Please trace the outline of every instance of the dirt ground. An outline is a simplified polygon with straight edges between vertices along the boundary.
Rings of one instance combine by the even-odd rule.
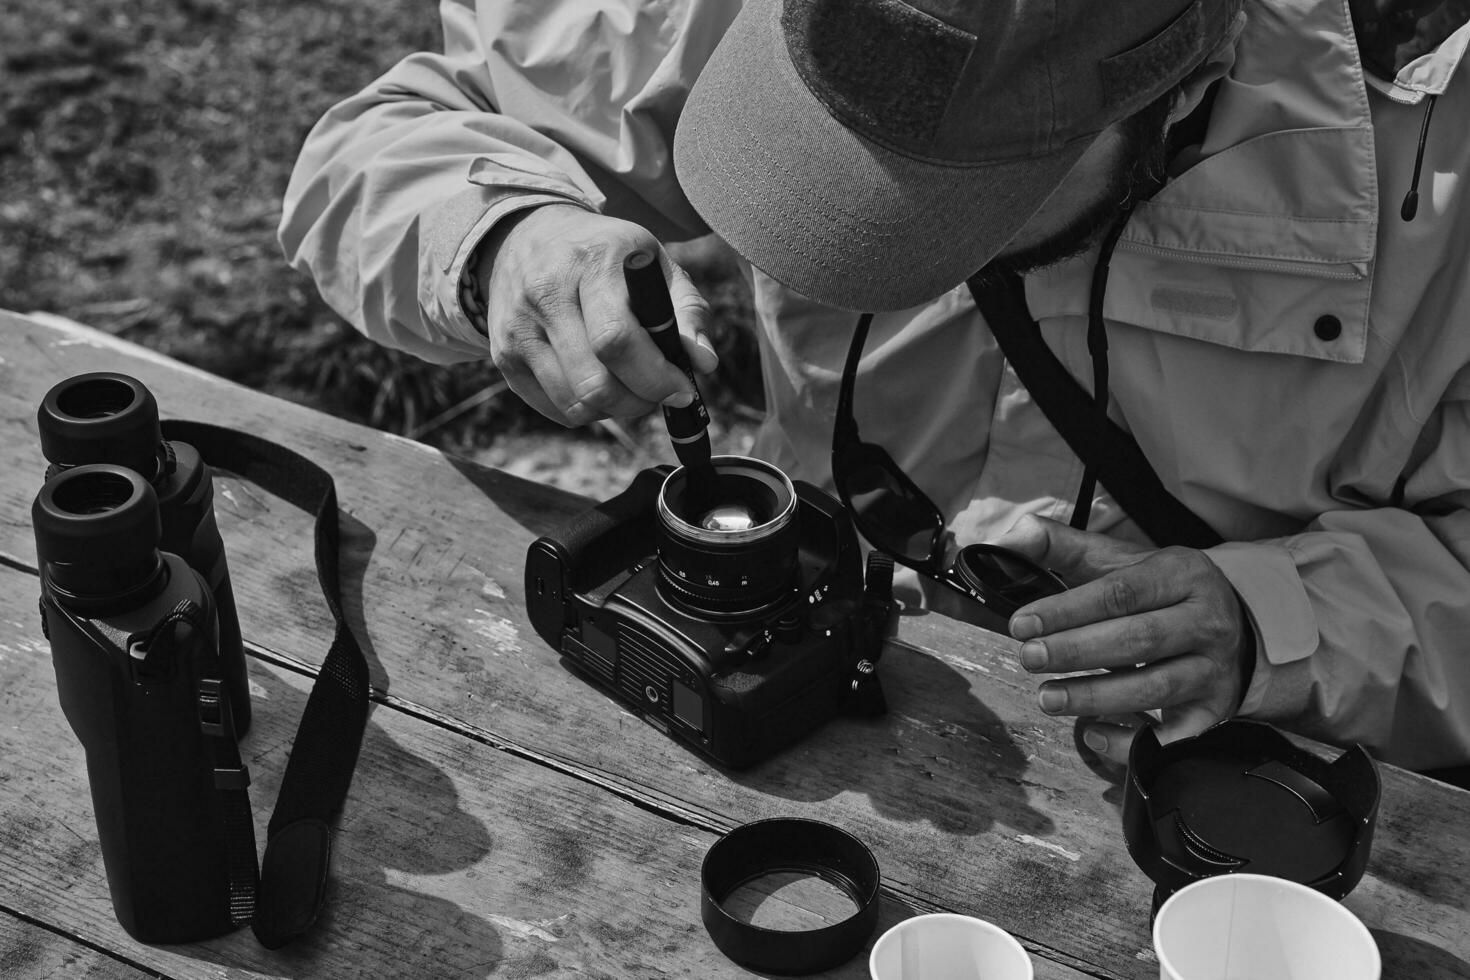
[[[364,340],[321,302],[311,282],[287,267],[274,238],[287,176],[306,131],[326,110],[412,51],[439,47],[437,7],[428,0],[313,0],[115,0],[103,5],[7,0],[0,11],[0,308],[57,312],[256,388],[446,448],[495,461],[538,479],[596,494],[621,487],[627,473],[668,451],[658,420],[603,426],[572,434],[541,421],[511,394],[481,397],[499,378],[488,363],[436,368]],[[713,250],[695,250],[692,272],[715,304],[722,370],[704,386],[722,438],[738,447],[760,414],[759,384],[744,287]]]

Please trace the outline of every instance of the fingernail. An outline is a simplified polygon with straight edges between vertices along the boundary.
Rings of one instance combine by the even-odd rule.
[[[698,333],[695,338],[696,345],[711,354],[717,356],[710,340],[702,333]]]
[[[1026,614],[1013,617],[1010,622],[1011,632],[1014,638],[1024,640],[1040,635],[1042,631],[1042,626],[1039,617],[1033,614]]]
[[[1106,752],[1108,748],[1109,742],[1108,738],[1100,732],[1094,729],[1085,729],[1082,736],[1084,744],[1090,749],[1095,752],[1101,754]]]
[[[1046,649],[1043,643],[1032,641],[1024,644],[1020,650],[1020,659],[1023,667],[1029,671],[1043,670],[1046,666],[1048,658]]]
[[[692,403],[694,396],[692,392],[680,392],[665,399],[662,404],[672,408],[686,408]]]
[[[1039,701],[1042,710],[1048,713],[1055,713],[1065,709],[1067,702],[1067,696],[1065,690],[1057,687],[1044,687],[1040,690]]]

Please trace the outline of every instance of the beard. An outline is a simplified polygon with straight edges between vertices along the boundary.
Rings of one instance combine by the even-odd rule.
[[[1056,233],[1023,248],[996,256],[977,275],[985,284],[1004,274],[1019,275],[1050,266],[1084,252],[1099,240],[1119,219],[1139,202],[1153,195],[1163,183],[1169,156],[1169,117],[1177,92],[1172,90],[1120,123],[1124,149],[1097,202],[1073,217]]]

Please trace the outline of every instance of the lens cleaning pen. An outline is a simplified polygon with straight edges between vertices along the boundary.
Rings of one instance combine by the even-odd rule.
[[[709,417],[690,363],[681,341],[667,284],[659,263],[652,257],[640,253],[628,258],[624,270],[631,309],[639,323],[646,329],[665,358],[687,376],[694,393],[693,400],[683,409],[663,405],[663,414],[675,454],[686,471],[686,486],[691,498],[689,511],[704,513],[719,503],[719,480],[711,461],[711,445],[708,429]]]

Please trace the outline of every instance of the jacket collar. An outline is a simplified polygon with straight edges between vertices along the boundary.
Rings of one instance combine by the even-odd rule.
[[[1251,264],[1332,268],[1339,274],[1366,275],[1375,250],[1378,202],[1373,133],[1364,70],[1357,50],[1347,4],[1304,0],[1258,0],[1246,4],[1247,18],[1230,71],[1220,84],[1198,161],[1140,208],[1120,241],[1120,250],[1137,249],[1172,253],[1181,259],[1222,260],[1244,266]]]
[[[1397,39],[1406,32],[1396,9],[1400,3],[1383,0],[1348,0],[1365,66],[1367,84],[1387,97],[1404,104],[1417,104],[1427,97],[1442,94],[1470,44],[1470,23],[1454,23],[1467,14],[1460,5],[1443,0],[1437,5],[1415,4],[1410,10],[1429,8],[1414,16],[1411,23],[1413,38],[1400,44]]]

